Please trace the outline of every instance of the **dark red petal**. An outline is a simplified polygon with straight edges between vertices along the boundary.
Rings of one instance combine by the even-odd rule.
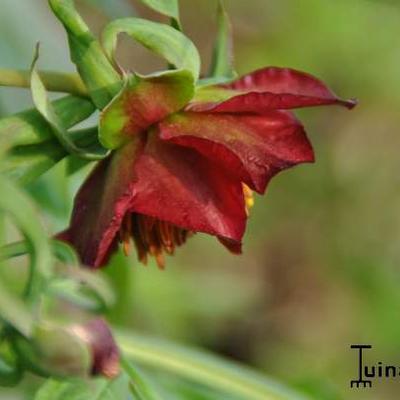
[[[101,161],[92,172],[79,191],[75,199],[74,207],[69,229],[58,236],[59,239],[67,241],[75,247],[84,264],[93,267],[98,267],[106,263],[111,251],[115,244],[115,237],[120,227],[123,218],[131,203],[134,194],[133,187],[135,179],[133,166],[137,154],[141,149],[142,145],[139,139],[130,142],[122,148],[112,154],[113,156]]]
[[[242,254],[242,246],[241,242],[236,241],[221,237],[218,237],[218,239],[222,245],[223,244],[232,254],[238,255]]]
[[[174,224],[189,231],[202,232],[231,239],[236,241],[240,241],[244,232],[246,220],[243,192],[241,182],[223,171],[212,161],[202,156],[196,151],[159,140],[157,134],[151,134],[145,150],[135,164],[135,173],[138,179],[135,185],[135,195],[132,202],[132,211],[154,217]]]
[[[155,133],[149,135],[146,145],[137,139],[114,152],[112,157],[100,162],[79,191],[76,198],[69,229],[59,235],[59,239],[68,241],[76,248],[84,264],[94,267],[99,267],[105,264],[116,243],[116,237],[126,212],[135,212],[147,215],[169,222],[189,231],[203,232],[237,241],[241,240],[245,228],[246,216],[241,182],[218,168],[216,164],[193,150],[160,141]]]
[[[269,110],[278,109],[289,109],[325,105],[331,105],[335,104],[342,105],[350,109],[358,103],[354,100],[343,100],[339,98],[320,80],[309,74],[291,69],[285,68],[270,67],[256,71],[228,84],[219,85],[216,89],[219,88],[218,95],[222,97],[221,89],[228,90],[226,97],[230,97],[221,101],[214,101],[211,96],[213,92],[210,88],[209,92],[210,96],[206,96],[207,90],[203,89],[202,99],[198,101],[194,100],[186,109],[193,111],[200,112],[208,111],[213,112],[241,112],[262,113]],[[231,90],[237,90],[236,94]]]
[[[159,124],[160,135],[162,139],[195,149],[202,154],[214,160],[228,172],[247,184],[253,189],[261,193],[265,191],[266,186],[271,177],[280,171],[300,163],[315,161],[312,148],[299,121],[291,113],[284,111],[270,111],[264,115],[239,115],[195,113],[191,112],[176,114]]]

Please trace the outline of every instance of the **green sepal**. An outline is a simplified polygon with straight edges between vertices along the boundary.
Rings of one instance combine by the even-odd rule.
[[[100,109],[104,108],[121,88],[121,78],[105,55],[99,43],[94,37],[85,23],[75,9],[73,0],[49,0],[49,3],[54,13],[64,26],[67,32],[71,56],[72,61],[75,63],[83,81],[87,87],[91,97],[96,106]]]
[[[174,70],[148,76],[142,76],[135,74],[128,76],[122,90],[107,107],[101,115],[99,131],[99,139],[102,145],[109,149],[115,149],[121,146],[128,141],[135,135],[146,129],[152,124],[181,109],[191,100],[194,94],[195,87],[193,77],[190,71],[183,70]],[[134,113],[130,112],[134,109]]]
[[[37,47],[31,71],[31,88],[33,101],[38,111],[48,123],[51,127],[55,136],[68,153],[79,156],[79,157],[90,160],[98,160],[103,158],[108,154],[105,150],[100,148],[98,152],[90,152],[75,145],[75,144],[70,138],[67,131],[64,127],[61,120],[58,116],[47,95],[46,89],[35,67],[38,57],[38,47]]]
[[[209,76],[214,78],[218,77],[222,77],[226,79],[230,79],[236,77],[237,75],[233,67],[233,50],[232,29],[228,15],[224,8],[222,0],[219,1],[217,16],[217,34]]]
[[[140,0],[149,7],[158,12],[171,18],[172,20],[172,25],[177,29],[181,30],[181,26],[179,14],[179,9],[178,0]]]
[[[127,18],[116,20],[107,25],[102,34],[102,42],[105,52],[110,60],[114,60],[114,56],[117,43],[117,38],[120,33],[126,33],[145,47],[163,58],[178,69],[187,70],[191,72],[195,81],[198,79],[200,70],[200,59],[199,54],[195,46],[190,39],[180,32],[172,27],[167,25],[138,18]]]

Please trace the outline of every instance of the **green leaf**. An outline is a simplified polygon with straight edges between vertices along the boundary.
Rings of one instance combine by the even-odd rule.
[[[85,23],[75,9],[73,0],[49,0],[49,3],[54,13],[65,27],[68,37],[72,61],[76,64],[78,71],[87,87],[91,97],[98,108],[103,109],[120,89],[121,85],[121,78],[105,55],[99,43],[94,37]]]
[[[59,273],[62,277],[53,282],[49,288],[50,292],[73,302],[76,301],[83,303],[90,308],[99,311],[109,308],[115,303],[115,297],[114,292],[106,278],[92,271],[83,269],[79,267],[68,267]]]
[[[160,340],[147,338],[139,335],[120,331],[115,333],[118,344],[124,356],[144,365],[173,373],[183,378],[223,391],[228,395],[237,396],[247,400],[306,400],[300,395],[267,377],[239,364],[225,360],[210,354],[186,348]]]
[[[3,192],[0,198],[0,209],[10,215],[27,240],[30,245],[31,250],[30,265],[30,276],[26,291],[26,296],[30,299],[36,299],[43,289],[45,282],[51,277],[52,260],[51,251],[47,235],[38,219],[36,210],[28,196],[24,192],[3,176],[0,176],[0,186]]]
[[[149,7],[156,11],[173,19],[177,27],[180,28],[181,24],[180,24],[178,0],[140,0]]]
[[[107,55],[110,59],[114,59],[114,55],[116,48],[117,38],[120,33],[126,33],[145,47],[162,57],[177,68],[190,71],[196,81],[199,77],[200,65],[200,58],[197,50],[193,43],[185,35],[173,28],[167,25],[138,18],[128,18],[116,20],[107,25],[102,35],[102,40],[103,46]]]
[[[0,320],[6,323],[25,336],[28,337],[32,333],[33,320],[28,309],[21,299],[9,291],[9,290],[0,279]]]
[[[89,380],[79,380],[77,379],[65,381],[60,381],[52,379],[48,380],[39,390],[33,400],[121,400],[128,400],[130,397],[128,379],[125,374],[121,374],[116,380],[108,380],[101,378]]]
[[[23,146],[16,146],[10,150],[5,158],[0,161],[0,171],[13,180],[21,184],[26,184],[31,182],[51,168],[61,160],[68,155],[67,151],[61,146],[57,139],[54,138],[42,143]],[[102,148],[98,141],[98,134],[97,127],[69,132],[69,135],[76,145],[83,148],[87,148],[88,152],[98,151]]]
[[[0,119],[0,149],[5,151],[14,146],[38,144],[54,137],[54,134],[50,126],[37,110],[31,109]],[[89,100],[74,96],[67,96],[52,102],[52,106],[59,118],[61,123],[64,127],[69,128],[88,118],[95,110],[94,105]]]
[[[233,51],[232,28],[227,14],[223,5],[222,0],[220,0],[218,8],[217,17],[218,30],[213,55],[209,77],[219,77],[232,78],[236,76],[236,74],[233,68]]]
[[[37,109],[51,127],[56,137],[65,150],[71,154],[76,155],[82,158],[90,160],[98,160],[104,158],[107,154],[106,150],[101,149],[96,153],[90,153],[76,146],[69,136],[67,131],[62,124],[61,120],[55,111],[47,95],[46,89],[35,67],[38,56],[38,47],[37,47],[34,61],[32,65],[31,76],[31,88],[33,101]]]

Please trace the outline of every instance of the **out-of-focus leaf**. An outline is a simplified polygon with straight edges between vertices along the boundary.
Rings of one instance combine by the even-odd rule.
[[[66,243],[61,241],[55,240],[51,240],[51,245],[53,254],[61,261],[70,265],[79,266],[79,260],[77,255],[74,249]],[[27,254],[30,250],[29,244],[26,240],[18,242],[13,243],[0,247],[0,261],[10,258],[21,256]]]
[[[177,28],[180,28],[179,7],[178,0],[140,0],[149,7],[156,11],[173,19],[174,23]]]
[[[122,358],[121,363],[123,369],[130,379],[130,384],[131,392],[140,400],[162,400],[156,389],[153,387],[143,374],[144,373],[139,372],[138,368],[134,366],[126,359]]]
[[[102,36],[102,42],[107,56],[113,60],[117,42],[117,38],[120,33],[126,33],[147,48],[165,59],[179,69],[189,70],[196,81],[198,77],[200,69],[200,58],[197,50],[193,43],[185,35],[173,28],[167,25],[138,18],[128,18],[112,21],[104,30]]]
[[[108,281],[102,276],[91,271],[80,268],[73,267],[69,267],[60,273],[63,277],[52,283],[50,289],[54,293],[68,300],[75,300],[85,302],[86,305],[91,306],[98,311],[111,307],[115,302],[115,295]]]
[[[50,101],[47,95],[46,89],[35,67],[38,56],[38,49],[37,47],[34,61],[32,65],[31,80],[31,88],[33,101],[37,109],[51,127],[54,134],[58,140],[68,153],[79,156],[79,157],[90,160],[98,160],[104,158],[107,154],[106,150],[100,148],[98,152],[93,153],[89,152],[84,149],[77,147],[68,134]]]
[[[17,146],[37,144],[52,138],[54,135],[50,126],[37,110],[31,109],[17,114],[0,119],[0,151],[5,151],[13,146]],[[55,112],[58,116],[62,125],[67,129],[86,119],[94,112],[95,108],[91,101],[86,99],[74,96],[67,96],[57,100],[52,103]]]
[[[60,145],[56,138],[46,141],[42,143],[24,146],[17,146],[11,149],[6,156],[0,163],[0,172],[17,181],[21,184],[26,184],[31,182],[51,168],[61,160],[68,155],[65,149]],[[98,141],[97,134],[97,128],[89,128],[68,133],[76,145],[80,147],[84,147],[91,151],[102,148]]]
[[[5,387],[12,387],[17,385],[21,380],[23,376],[23,371],[20,365],[17,364],[11,365],[5,360],[0,356],[0,386]]]
[[[100,109],[104,108],[121,88],[121,80],[119,75],[115,70],[105,55],[99,43],[94,37],[86,24],[75,9],[73,0],[49,0],[50,6],[55,14],[65,27],[68,37],[72,61],[76,64],[78,70],[83,80],[87,87],[91,97],[98,108]]]
[[[232,28],[227,14],[223,5],[222,0],[220,0],[218,8],[217,19],[218,28],[216,41],[215,43],[210,73],[210,77],[216,78],[217,77],[232,78],[236,76],[236,74],[233,68],[233,53]]]
[[[108,380],[101,378],[90,380],[78,380],[60,381],[52,379],[48,380],[39,390],[33,400],[121,400],[127,400],[130,398],[129,387],[129,379],[125,374],[121,374],[117,379],[112,380]]]
[[[304,397],[276,382],[248,368],[233,362],[229,362],[213,355],[196,350],[186,348],[157,339],[153,339],[126,332],[120,332],[115,335],[123,355],[139,363],[172,373],[191,380],[236,396],[240,396],[245,400],[306,400]]]
[[[37,215],[35,208],[26,194],[6,178],[0,175],[0,185],[2,192],[0,199],[0,209],[10,215],[29,243],[31,248],[30,267],[30,275],[28,284],[26,290],[26,296],[31,299],[35,299],[42,291],[45,283],[51,276],[52,259],[50,246],[46,233],[42,227]]]
[[[20,298],[11,293],[0,279],[0,320],[7,323],[14,328],[23,335],[28,337],[32,332],[33,320],[28,309],[27,308]]]

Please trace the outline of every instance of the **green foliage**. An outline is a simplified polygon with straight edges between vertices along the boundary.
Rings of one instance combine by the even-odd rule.
[[[158,55],[164,58],[170,63],[179,69],[187,70],[191,72],[195,81],[199,77],[200,67],[200,58],[197,50],[193,43],[184,35],[170,26],[138,18],[126,18],[113,21],[103,30],[102,39],[103,46],[107,55],[110,59],[114,59],[117,41],[117,36],[121,33],[126,33],[144,46]]]
[[[102,109],[113,97],[118,91],[120,87],[120,77],[104,54],[99,43],[94,37],[85,23],[81,18],[75,9],[73,0],[48,0],[55,14],[63,24],[67,32],[72,60],[76,65],[79,72],[90,93],[91,97],[98,108]]]
[[[232,28],[227,14],[223,5],[222,0],[220,0],[219,3],[217,15],[217,36],[214,48],[214,51],[209,76],[213,78],[226,79],[232,78],[236,76],[233,65],[233,51]]]
[[[127,377],[123,375],[118,378],[117,380],[111,381],[104,379],[95,379],[89,382],[84,380],[79,380],[63,381],[51,380],[47,381],[39,391],[35,397],[35,400],[104,400],[129,399],[129,386]]]
[[[140,0],[149,7],[160,13],[170,17],[175,21],[175,24],[179,27],[180,25],[178,0]]]
[[[93,153],[87,151],[87,150],[77,147],[64,127],[61,120],[58,116],[47,95],[46,89],[35,67],[39,54],[37,48],[35,57],[31,71],[31,88],[33,100],[36,108],[49,125],[61,145],[69,154],[78,156],[84,159],[93,160],[98,160],[106,157],[107,153],[104,149],[99,146],[98,151]]]

